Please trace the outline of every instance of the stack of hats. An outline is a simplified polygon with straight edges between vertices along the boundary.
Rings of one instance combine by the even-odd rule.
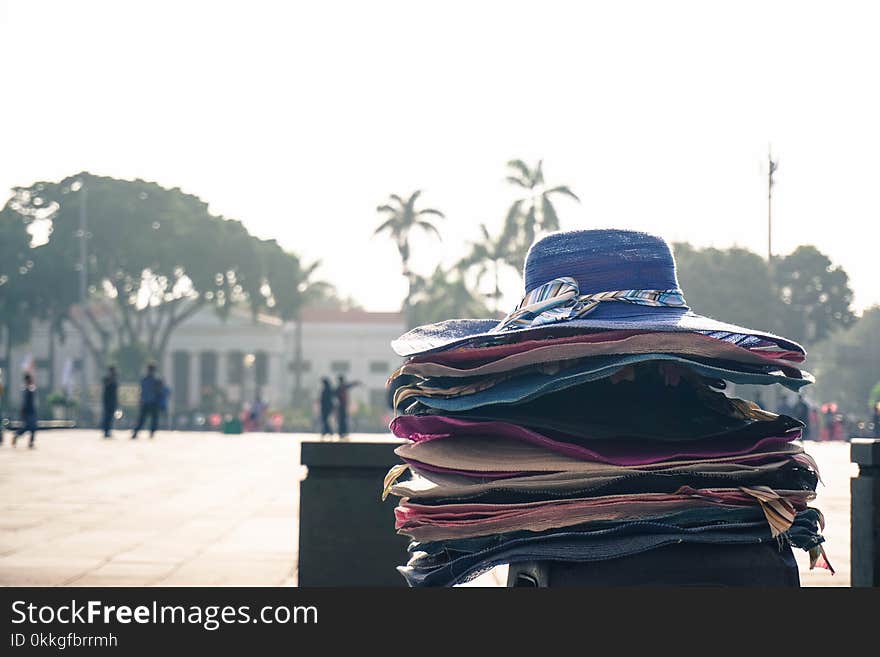
[[[384,490],[401,498],[395,511],[397,532],[411,537],[409,563],[399,569],[412,586],[452,586],[501,564],[560,562],[590,565],[594,572],[612,572],[621,559],[661,550],[681,555],[687,543],[711,558],[756,550],[775,555],[770,567],[733,575],[733,583],[798,584],[791,546],[810,551],[811,562],[830,569],[821,546],[822,514],[809,506],[819,477],[816,465],[799,444],[803,423],[730,395],[730,384],[781,385],[796,392],[813,378],[797,366],[806,358],[802,347],[788,339],[696,315],[686,306],[668,244],[659,237],[628,230],[591,230],[551,234],[532,245],[525,264],[525,297],[505,319],[450,320],[410,330],[391,345],[407,361],[389,380],[396,416],[390,425],[394,435],[409,440],[395,451],[405,462],[389,471]],[[643,584],[637,568],[603,583]]]

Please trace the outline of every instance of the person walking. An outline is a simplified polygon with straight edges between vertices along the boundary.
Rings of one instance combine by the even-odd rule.
[[[804,439],[812,439],[810,416],[810,409],[803,397],[799,395],[791,413],[793,417],[803,422],[805,426],[802,432]]]
[[[330,425],[330,417],[334,409],[335,394],[330,379],[326,377],[322,377],[321,382],[322,386],[320,396],[321,433],[322,437],[332,435],[333,431]]]
[[[264,420],[263,416],[266,406],[258,392],[250,406],[248,417],[249,425],[248,431],[260,431],[264,429]]]
[[[36,387],[34,383],[33,377],[29,372],[24,374],[24,386],[22,391],[21,410],[21,417],[22,425],[15,433],[12,440],[12,446],[15,446],[19,437],[26,432],[30,432],[30,436],[28,447],[32,450],[35,446],[35,435],[37,427],[36,402]]]
[[[118,386],[117,375],[115,367],[110,366],[102,380],[103,387],[102,392],[102,427],[104,438],[111,438],[113,425],[116,411],[118,407]]]
[[[157,429],[161,400],[163,393],[163,382],[156,374],[156,364],[149,363],[146,374],[140,381],[140,408],[138,420],[130,439],[136,439],[148,415],[150,419],[150,439],[154,436]]]
[[[359,381],[351,382],[346,382],[343,374],[338,374],[337,385],[335,392],[337,407],[337,432],[340,438],[345,438],[348,434],[348,407],[349,397],[348,393],[349,389],[358,385]]]

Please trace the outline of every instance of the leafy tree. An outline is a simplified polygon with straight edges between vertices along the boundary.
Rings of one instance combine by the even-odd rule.
[[[782,315],[781,330],[784,334],[802,342],[813,343],[827,337],[835,328],[844,328],[853,323],[855,317],[850,308],[853,294],[848,284],[848,276],[841,266],[833,267],[829,258],[812,245],[798,247],[791,255],[774,260],[772,268],[776,287],[784,311]]]
[[[485,275],[492,274],[494,286],[493,291],[486,295],[493,303],[493,308],[497,314],[502,294],[500,289],[499,278],[500,268],[506,264],[505,260],[506,252],[504,242],[500,239],[492,239],[485,224],[481,224],[480,228],[482,240],[470,243],[470,251],[459,261],[457,268],[465,273],[476,269],[476,286],[479,287]]]
[[[509,161],[507,165],[510,171],[506,179],[509,183],[522,190],[526,196],[517,200],[510,206],[505,221],[501,239],[506,249],[506,261],[517,270],[521,270],[528,250],[533,242],[538,231],[554,231],[560,228],[559,219],[553,201],[554,197],[565,196],[579,202],[578,196],[567,186],[563,185],[548,187],[544,180],[542,159],[533,169],[520,159]]]
[[[294,378],[294,404],[301,401],[303,361],[302,356],[302,329],[301,314],[304,307],[324,302],[335,297],[335,290],[329,283],[312,279],[315,272],[319,265],[318,261],[305,266],[297,256],[284,252],[274,240],[261,243],[262,260],[265,264],[265,286],[262,295],[266,308],[283,320],[295,322]]]
[[[419,228],[428,233],[433,234],[440,240],[440,234],[435,225],[425,217],[432,216],[445,219],[443,212],[433,208],[416,209],[416,202],[421,194],[421,190],[417,190],[405,200],[400,196],[393,194],[389,197],[388,203],[378,206],[376,211],[383,219],[382,223],[375,229],[374,236],[386,232],[394,241],[398,249],[402,265],[402,272],[407,281],[408,287],[403,306],[404,312],[408,311],[413,290],[414,278],[409,266],[410,256],[410,236],[414,229]]]
[[[7,208],[3,208],[0,212],[0,330],[4,339],[3,362],[0,366],[4,368],[5,384],[2,397],[0,397],[0,408],[5,407],[8,400],[10,388],[17,383],[13,378],[13,368],[11,360],[11,351],[14,346],[27,341],[30,335],[30,314],[34,308],[32,292],[34,288],[31,282],[33,271],[33,262],[30,256],[30,244],[31,238],[21,217]]]
[[[15,189],[7,208],[28,223],[49,222],[49,241],[32,249],[32,258],[40,272],[40,303],[59,322],[70,322],[83,336],[97,364],[104,365],[114,350],[130,359],[142,354],[162,360],[173,331],[195,313],[209,307],[225,317],[233,306],[247,304],[255,314],[275,303],[281,312],[295,314],[301,281],[280,265],[287,257],[290,267],[299,267],[298,261],[277,246],[268,246],[251,236],[240,222],[210,214],[206,202],[177,188],[168,189],[144,180],[124,181],[84,172],[57,182],[40,182]],[[79,259],[79,216],[84,206],[88,220],[88,247],[87,276],[89,303],[82,307],[75,284]],[[274,252],[270,268],[266,254]],[[276,282],[274,293],[269,276]],[[293,279],[296,285],[285,287]]]
[[[739,325],[776,332],[781,324],[781,306],[776,302],[771,275],[765,260],[753,252],[737,247],[723,250],[713,248],[697,249],[686,243],[673,244],[679,282],[688,304],[694,312]]]
[[[809,361],[810,367],[816,377],[813,396],[823,402],[836,401],[843,411],[863,416],[872,410],[872,392],[877,384],[880,370],[880,306],[874,306],[866,311],[846,329],[835,331],[811,350]]]
[[[849,326],[855,318],[850,309],[852,297],[846,273],[841,267],[832,268],[830,260],[813,246],[800,246],[791,255],[775,258],[771,266],[758,255],[738,247],[722,250],[713,248],[697,249],[686,243],[676,243],[674,247],[679,279],[689,305],[696,312],[734,323],[780,334],[806,345],[815,344],[835,330]]]
[[[414,276],[409,321],[411,326],[426,324],[453,318],[484,318],[492,315],[478,295],[472,292],[457,269],[445,270],[438,266],[429,277]]]

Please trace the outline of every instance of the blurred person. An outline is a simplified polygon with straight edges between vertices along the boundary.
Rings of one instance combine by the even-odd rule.
[[[873,420],[873,436],[876,438],[880,438],[880,400],[874,405]]]
[[[339,374],[337,378],[337,386],[335,392],[337,407],[337,433],[341,439],[348,435],[348,410],[349,396],[348,391],[361,383],[358,381],[350,382],[346,382],[343,374]]]
[[[110,366],[102,380],[102,427],[104,438],[111,438],[113,426],[116,411],[118,407],[118,384],[116,367]]]
[[[267,405],[263,402],[259,393],[258,392],[249,409],[249,417],[250,431],[260,431],[263,427],[263,414]]]
[[[822,440],[824,441],[833,440],[835,436],[836,425],[835,416],[837,411],[837,407],[836,403],[832,402],[823,405],[823,433]]]
[[[803,397],[799,395],[796,402],[792,408],[791,416],[803,422],[805,426],[803,430],[803,435],[805,439],[809,439],[812,437],[811,432],[810,409]]]
[[[147,368],[147,373],[140,381],[140,410],[138,420],[131,437],[132,440],[136,439],[148,416],[150,420],[150,438],[152,439],[157,429],[161,402],[164,394],[163,381],[156,374],[156,364],[150,363]]]
[[[333,435],[333,431],[330,425],[330,418],[335,406],[335,392],[332,386],[330,379],[326,377],[322,377],[321,382],[322,386],[320,396],[321,436]]]
[[[15,433],[12,440],[13,447],[15,446],[19,437],[26,432],[30,432],[30,436],[28,447],[33,450],[35,443],[35,435],[37,428],[36,401],[36,388],[33,377],[28,371],[24,375],[24,384],[22,392],[22,396],[20,413],[22,425]]]
[[[846,417],[842,414],[836,413],[833,415],[832,422],[831,439],[837,441],[846,440]]]

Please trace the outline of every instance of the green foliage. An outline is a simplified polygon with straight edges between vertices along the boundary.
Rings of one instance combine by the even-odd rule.
[[[247,305],[254,314],[263,311],[276,312],[287,319],[296,315],[308,296],[314,266],[303,266],[297,257],[284,252],[276,242],[256,240],[240,222],[211,214],[206,202],[177,188],[168,189],[144,180],[127,181],[81,173],[56,182],[40,182],[16,189],[3,211],[17,217],[22,224],[49,222],[49,241],[30,250],[35,284],[27,292],[36,309],[30,315],[46,316],[57,329],[67,320],[83,334],[97,363],[106,364],[112,349],[141,363],[147,357],[161,359],[173,330],[201,308],[213,308],[224,317],[234,305]],[[87,210],[87,279],[89,300],[104,302],[80,307],[78,278],[80,209]]]
[[[56,391],[49,394],[46,398],[46,403],[50,406],[60,406],[68,408],[73,408],[77,406],[76,400],[68,398],[65,394]]]
[[[7,208],[3,208],[0,212],[0,333],[3,339],[3,349],[0,356],[7,365],[8,369],[5,373],[6,385],[3,390],[0,405],[7,401],[11,385],[10,376],[12,370],[10,360],[12,347],[27,341],[30,335],[30,315],[36,310],[33,295],[34,288],[33,275],[34,264],[30,252],[30,236],[21,217]]]
[[[697,249],[686,243],[675,243],[674,248],[679,280],[689,305],[695,312],[733,323],[779,334],[804,344],[813,344],[827,337],[832,331],[849,326],[855,318],[850,308],[852,294],[846,273],[840,267],[832,268],[830,260],[813,246],[801,246],[788,256],[774,258],[772,265],[756,254],[741,248],[721,250],[713,248]]]
[[[675,243],[673,247],[679,282],[689,306],[694,312],[716,318],[723,321],[773,332],[779,328],[779,307],[774,296],[772,280],[766,261],[756,254],[741,248],[722,250],[713,248],[697,249],[686,243]]]
[[[835,329],[844,328],[852,324],[855,318],[850,308],[853,294],[848,284],[848,276],[841,267],[833,267],[829,258],[813,246],[800,246],[791,254],[773,262],[774,276],[778,297],[785,311],[781,316],[781,332],[797,340],[810,343],[824,339]]]
[[[485,318],[492,315],[480,297],[471,291],[457,269],[447,271],[438,266],[429,277],[414,276],[411,301],[409,308],[408,321],[410,326],[426,324],[453,318]]]
[[[497,314],[502,294],[500,288],[499,278],[501,267],[506,266],[505,259],[506,255],[505,244],[500,238],[496,239],[491,236],[485,224],[480,224],[481,237],[480,241],[470,243],[468,253],[457,263],[456,268],[461,272],[463,276],[472,271],[476,272],[475,281],[477,289],[485,276],[491,274],[494,283],[492,291],[485,295],[488,299],[492,301],[494,310]]]
[[[873,405],[880,396],[880,384],[877,379],[880,371],[880,305],[869,309],[847,329],[836,331],[812,349],[809,362],[816,377],[813,396],[822,401],[836,401],[844,411],[863,416],[873,409]]]
[[[390,195],[388,202],[375,208],[377,212],[383,220],[375,230],[374,235],[387,233],[395,243],[400,255],[403,273],[408,283],[408,290],[403,306],[406,313],[409,306],[413,292],[414,276],[410,269],[409,264],[411,252],[410,245],[410,236],[416,228],[435,235],[440,240],[440,234],[437,228],[427,217],[432,216],[439,218],[446,218],[442,212],[433,208],[416,209],[417,200],[421,194],[421,190],[416,190],[406,200],[395,194]]]
[[[817,382],[807,393],[821,402],[836,401],[845,412],[862,414],[880,368],[880,308],[869,310],[857,322],[849,307],[852,297],[845,272],[840,268],[832,268],[829,258],[811,246],[801,246],[788,256],[775,258],[771,266],[762,257],[743,249],[697,249],[686,243],[674,244],[679,280],[689,305],[695,312],[727,322],[783,335],[807,346],[809,357],[805,367],[816,375]]]
[[[125,344],[116,349],[111,353],[110,360],[115,365],[119,379],[123,381],[138,381],[143,374],[146,365],[152,356],[145,345],[140,342],[134,342],[129,344]]]
[[[548,187],[545,182],[543,172],[543,163],[540,159],[535,167],[531,168],[521,160],[510,160],[507,165],[509,170],[506,180],[514,186],[523,190],[526,196],[513,202],[508,211],[501,236],[499,241],[505,252],[505,262],[521,272],[525,257],[538,232],[548,232],[560,229],[559,219],[553,201],[554,197],[565,196],[579,203],[577,195],[567,186]]]

